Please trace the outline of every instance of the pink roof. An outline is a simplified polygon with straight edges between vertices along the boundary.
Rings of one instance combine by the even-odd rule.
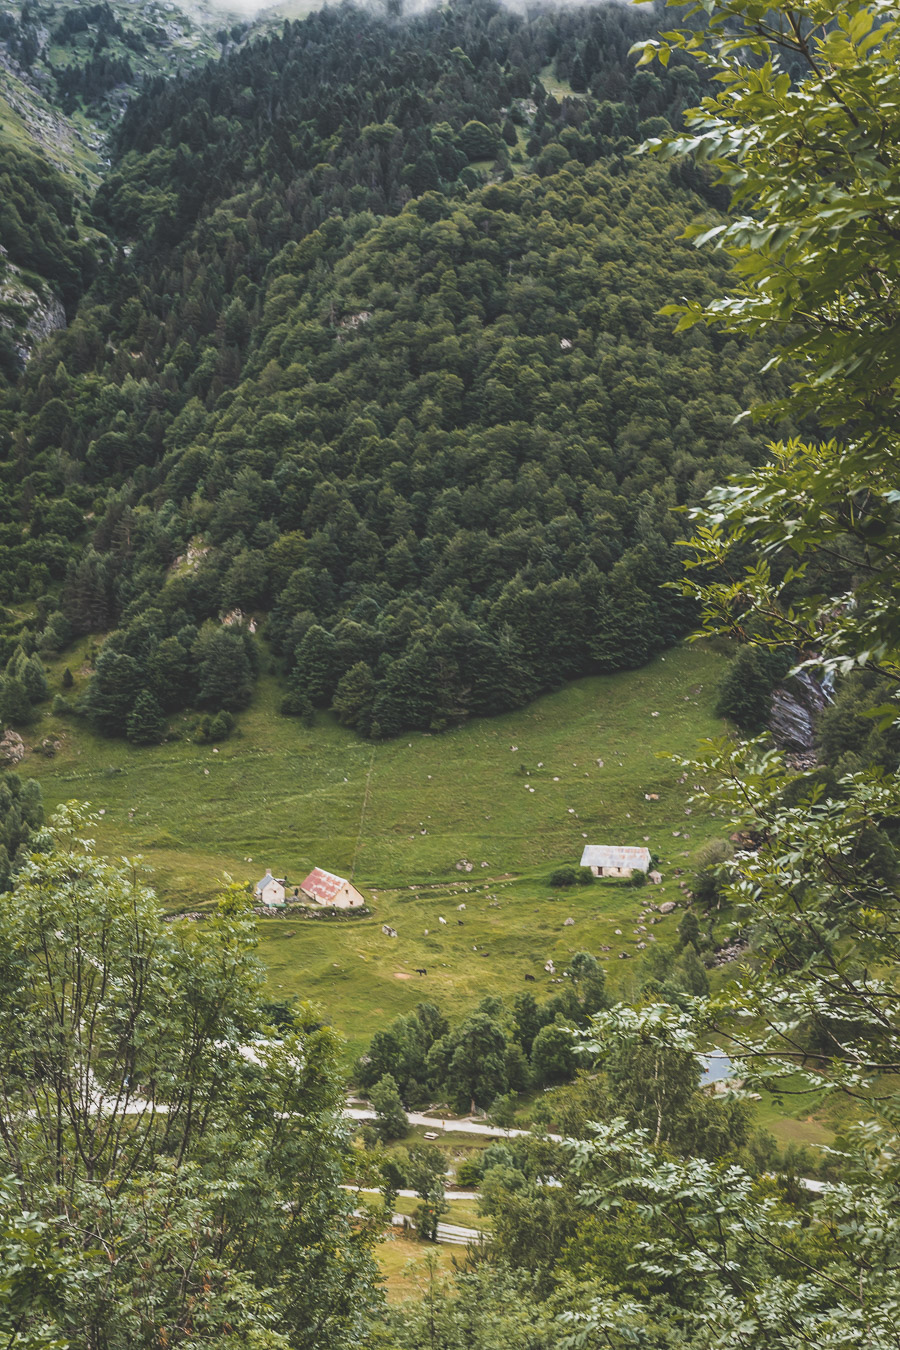
[[[343,885],[347,884],[346,880],[319,868],[315,868],[301,884],[300,888],[304,893],[313,897],[322,903],[330,903]]]

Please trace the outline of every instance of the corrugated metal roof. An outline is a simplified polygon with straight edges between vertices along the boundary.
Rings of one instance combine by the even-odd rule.
[[[636,869],[647,871],[650,866],[650,850],[642,847],[588,845],[584,847],[580,865],[603,868]]]
[[[347,884],[345,879],[318,868],[314,868],[300,886],[301,891],[317,899],[322,903],[329,903],[343,885]]]

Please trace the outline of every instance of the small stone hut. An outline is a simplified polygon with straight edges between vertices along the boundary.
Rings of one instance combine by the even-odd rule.
[[[584,847],[580,866],[590,868],[594,876],[627,877],[634,871],[648,872],[651,865],[651,858],[649,849],[642,847],[588,845]]]
[[[269,868],[264,877],[255,885],[254,896],[258,903],[266,906],[283,905],[285,901],[285,885],[284,880],[275,878]]]

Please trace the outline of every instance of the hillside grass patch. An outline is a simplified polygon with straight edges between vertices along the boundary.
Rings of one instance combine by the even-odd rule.
[[[712,709],[724,659],[701,647],[675,648],[640,671],[582,679],[511,714],[467,724],[442,735],[412,734],[382,744],[364,741],[323,713],[311,729],[277,714],[279,691],[273,677],[263,677],[234,737],[214,747],[183,739],[144,749],[95,736],[81,719],[46,714],[24,734],[29,747],[50,736],[62,742],[53,759],[30,752],[19,771],[40,778],[48,811],[63,800],[86,800],[100,816],[94,833],[100,850],[113,856],[143,857],[162,901],[172,909],[203,909],[227,879],[254,883],[268,867],[296,886],[314,865],[351,877],[375,907],[372,917],[333,923],[291,916],[260,921],[260,946],[273,996],[312,999],[360,1049],[373,1028],[428,997],[454,1016],[491,991],[512,996],[532,973],[538,995],[553,992],[543,965],[551,958],[559,970],[573,952],[585,946],[607,962],[612,983],[627,995],[636,961],[619,959],[619,950],[637,955],[636,917],[644,903],[680,898],[673,871],[690,867],[698,851],[725,826],[701,814],[686,815],[692,784],[660,754],[692,755],[701,739],[723,730]],[[547,881],[555,865],[578,863],[584,843],[645,843],[665,874],[664,886],[635,889],[613,882],[553,891]],[[86,643],[60,657],[50,670],[52,693],[68,665],[76,680],[69,698],[78,698],[89,675]],[[650,930],[659,941],[673,934],[678,912]],[[186,735],[191,718],[177,717],[171,726]],[[398,930],[397,940],[381,933],[384,922]]]

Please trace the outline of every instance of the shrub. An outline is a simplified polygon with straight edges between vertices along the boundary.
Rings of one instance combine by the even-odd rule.
[[[548,884],[552,888],[567,888],[575,885],[578,880],[578,873],[575,868],[571,866],[561,868],[557,869],[550,875]]]
[[[234,716],[226,710],[222,710],[214,715],[206,714],[199,719],[194,735],[195,742],[201,744],[220,742],[226,740],[234,729],[236,724]]]
[[[457,1167],[456,1181],[460,1187],[475,1187],[480,1184],[482,1173],[481,1166],[477,1160],[467,1159]]]

